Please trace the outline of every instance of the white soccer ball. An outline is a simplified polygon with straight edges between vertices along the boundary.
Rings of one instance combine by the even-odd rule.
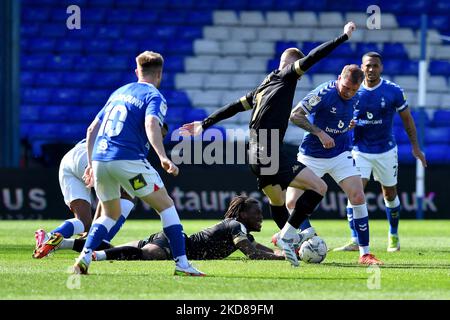
[[[326,244],[324,240],[318,236],[314,236],[306,241],[302,243],[299,252],[299,256],[301,260],[307,263],[321,263],[325,258],[327,254],[327,248]]]

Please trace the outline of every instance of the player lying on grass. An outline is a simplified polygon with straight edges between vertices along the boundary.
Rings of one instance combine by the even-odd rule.
[[[263,218],[259,203],[255,199],[244,196],[236,196],[231,202],[223,220],[215,225],[190,236],[184,235],[186,246],[186,252],[188,259],[197,260],[224,259],[230,255],[238,249],[246,255],[249,259],[262,260],[284,260],[285,258],[279,252],[275,253],[272,249],[266,247],[256,242],[250,232],[260,232]],[[147,239],[128,243],[117,247],[95,252],[94,259],[98,261],[105,260],[169,260],[173,259],[168,240],[163,231],[150,235]],[[84,240],[79,239],[74,242],[66,243],[61,247],[68,248],[72,245],[74,250],[81,251],[84,244]]]

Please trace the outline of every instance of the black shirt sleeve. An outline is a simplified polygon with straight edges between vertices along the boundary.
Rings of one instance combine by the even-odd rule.
[[[340,36],[334,39],[324,43],[310,51],[308,55],[303,58],[298,60],[294,63],[297,73],[303,74],[305,72],[315,64],[330,53],[337,47],[344,42],[349,39],[347,34],[344,33]]]
[[[233,241],[235,245],[238,243],[243,240],[248,239],[248,235],[246,230],[244,226],[239,222],[235,220],[233,220],[229,222],[229,225],[230,231]]]
[[[217,123],[222,120],[230,118],[239,112],[246,111],[253,108],[253,95],[254,91],[248,93],[242,97],[238,100],[223,107],[213,113],[202,121],[202,125],[203,129],[206,129]]]

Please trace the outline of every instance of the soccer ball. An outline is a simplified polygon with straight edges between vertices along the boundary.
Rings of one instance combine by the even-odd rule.
[[[306,241],[302,243],[299,252],[299,256],[301,260],[307,263],[321,263],[325,258],[327,254],[327,248],[326,244],[324,240],[318,236],[314,236]]]

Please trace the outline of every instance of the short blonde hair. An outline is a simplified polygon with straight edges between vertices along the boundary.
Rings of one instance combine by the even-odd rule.
[[[164,63],[164,60],[161,54],[151,51],[146,51],[139,54],[136,58],[136,62],[138,70],[144,75],[153,75],[161,71]]]
[[[355,84],[361,84],[364,78],[364,73],[356,64],[352,64],[350,65],[346,65],[343,69],[341,73],[341,78],[345,79],[349,78],[352,83]]]

